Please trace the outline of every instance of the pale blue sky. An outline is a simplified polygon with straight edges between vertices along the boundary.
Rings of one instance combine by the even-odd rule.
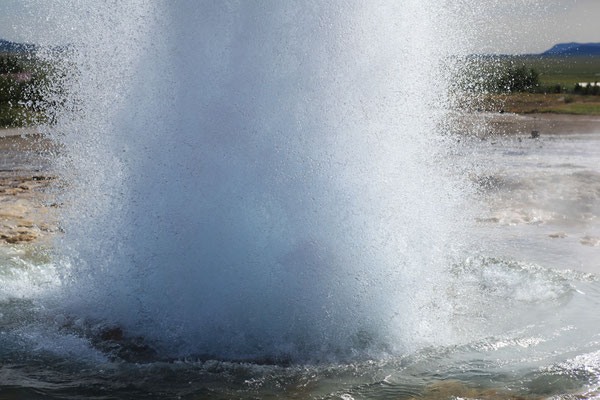
[[[546,50],[556,43],[577,41],[582,42],[600,42],[600,0],[455,0],[468,5],[475,11],[471,17],[478,33],[477,37],[473,42],[472,52],[485,53],[536,53]],[[48,6],[59,0],[0,0],[0,38],[17,41],[51,44],[47,33],[56,22],[56,15],[48,15]]]
[[[479,37],[475,44],[478,53],[538,53],[548,49],[557,43],[574,42],[600,42],[600,0],[474,0],[483,5],[486,15],[477,20]]]

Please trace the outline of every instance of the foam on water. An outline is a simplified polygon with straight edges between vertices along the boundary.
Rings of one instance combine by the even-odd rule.
[[[57,124],[50,129],[66,150],[56,162],[70,189],[63,195],[65,235],[57,248],[64,267],[62,312],[122,327],[128,335],[141,335],[166,356],[200,355],[233,359],[281,357],[299,360],[395,354],[446,340],[445,319],[451,315],[442,293],[445,272],[462,249],[468,210],[464,200],[468,185],[454,173],[454,166],[443,156],[454,144],[445,134],[445,117],[454,60],[465,35],[454,25],[456,8],[444,2],[419,0],[360,2],[249,3],[245,2],[140,2],[55,4],[50,15],[63,15],[70,44],[67,60],[62,62],[67,75],[56,92],[62,107],[52,109]]]
[[[0,259],[2,263],[0,270],[0,302],[5,302],[14,299],[30,299],[42,296],[54,291],[59,290],[61,283],[60,274],[57,270],[56,264],[49,262],[48,254],[42,250],[37,250],[30,248],[0,247]]]

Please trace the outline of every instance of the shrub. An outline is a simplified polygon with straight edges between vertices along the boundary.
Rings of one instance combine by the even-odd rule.
[[[16,57],[12,56],[5,56],[0,58],[0,74],[6,74],[23,72],[24,70],[22,63]]]
[[[496,82],[496,89],[500,92],[535,92],[539,87],[539,73],[533,69],[527,69],[524,65],[516,68],[509,68],[503,72]],[[557,85],[560,91],[561,90],[560,85]]]

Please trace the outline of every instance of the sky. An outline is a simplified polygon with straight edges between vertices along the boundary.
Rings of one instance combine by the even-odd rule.
[[[600,0],[479,0],[484,15],[477,22],[478,39],[474,40],[475,53],[497,53],[504,54],[539,53],[547,50],[557,43],[578,42],[583,43],[600,42]]]
[[[551,48],[554,44],[569,42],[600,42],[600,0],[455,0],[455,3],[468,4],[465,8],[471,11],[469,18],[476,36],[472,40],[471,53],[502,54],[539,53]],[[47,5],[58,0],[0,0],[0,38],[14,41],[46,44],[47,38],[44,33],[44,26],[52,23],[52,19],[46,13]]]

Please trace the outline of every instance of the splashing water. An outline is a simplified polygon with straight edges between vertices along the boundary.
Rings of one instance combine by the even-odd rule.
[[[444,115],[454,50],[448,38],[454,34],[444,5],[434,1],[382,1],[375,4],[306,2],[302,4],[272,4],[236,2],[193,2],[161,3],[140,1],[117,5],[78,5],[68,17],[74,32],[66,65],[70,75],[61,85],[68,95],[55,115],[54,134],[67,150],[58,163],[70,189],[65,196],[65,236],[59,247],[66,268],[63,306],[67,312],[100,323],[117,324],[130,335],[141,335],[165,356],[200,355],[231,359],[290,358],[296,360],[394,354],[444,340],[444,300],[437,292],[444,272],[463,243],[465,184],[454,176],[443,155],[453,144],[444,131]]]
[[[55,234],[53,247],[18,245],[0,248],[0,397],[168,398],[173,397],[459,398],[594,396],[600,391],[599,281],[595,274],[599,249],[589,240],[598,237],[597,213],[598,135],[542,137],[537,139],[454,137],[465,121],[474,133],[495,129],[477,121],[494,116],[448,112],[474,93],[458,90],[478,60],[465,56],[476,34],[485,37],[486,7],[504,14],[544,9],[544,5],[528,1],[447,1],[299,2],[185,1],[74,2],[59,0],[31,8],[44,11],[34,29],[45,31],[38,56],[49,61],[56,85],[45,89],[46,111],[54,123],[46,129],[56,153],[44,164],[59,177],[55,195],[64,234]],[[506,224],[497,216],[515,210],[524,215],[541,208],[551,217]]]

